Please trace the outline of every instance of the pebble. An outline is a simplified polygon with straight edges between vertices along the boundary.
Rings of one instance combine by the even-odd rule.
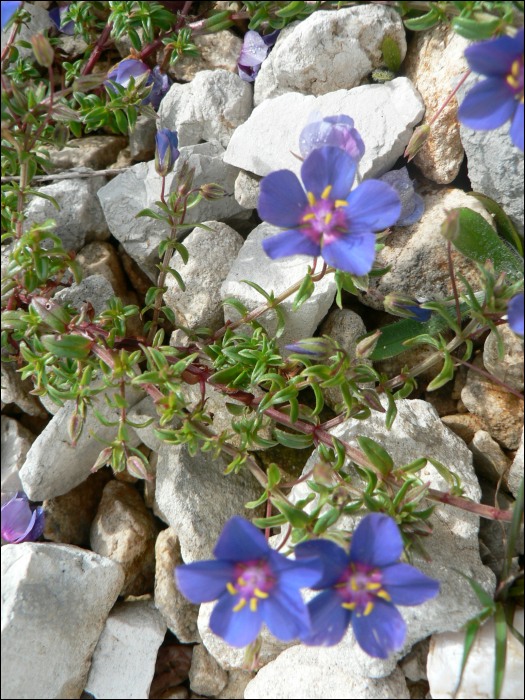
[[[228,673],[224,671],[214,658],[208,652],[203,644],[198,644],[193,647],[192,659],[189,674],[190,687],[193,692],[209,696],[215,696],[223,690],[228,681]]]
[[[25,460],[26,455],[30,448],[35,437],[31,432],[15,419],[2,415],[1,418],[1,489],[2,493],[12,493],[23,490],[21,482],[18,473]]]
[[[74,139],[59,150],[50,150],[50,160],[53,164],[52,172],[60,172],[74,168],[84,167],[96,170],[106,169],[117,160],[118,154],[128,145],[128,139],[122,136],[110,135],[92,135],[78,139]]]
[[[483,430],[479,430],[475,434],[471,442],[468,446],[474,456],[474,464],[477,474],[482,476],[495,485],[497,484],[501,476],[506,480],[511,462],[496,441],[492,439],[489,433]]]
[[[468,444],[472,442],[474,436],[478,431],[486,430],[487,424],[480,418],[474,414],[470,413],[463,413],[459,414],[454,414],[442,417],[442,420],[445,425]]]
[[[524,387],[524,341],[518,336],[510,330],[508,324],[503,324],[498,327],[504,346],[504,357],[500,360],[498,356],[498,345],[497,338],[493,330],[490,332],[484,344],[483,359],[483,364],[486,370],[497,378],[516,390],[522,392]]]
[[[213,33],[191,37],[193,42],[199,51],[199,57],[182,57],[174,64],[169,66],[167,72],[174,80],[187,82],[191,81],[202,71],[224,69],[237,74],[237,65],[242,47],[242,40],[229,30],[224,30]],[[164,55],[161,50],[160,56]]]

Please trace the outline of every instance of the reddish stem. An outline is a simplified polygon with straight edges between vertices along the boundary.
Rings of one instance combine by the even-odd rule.
[[[451,279],[452,288],[454,296],[455,301],[457,320],[457,324],[461,330],[461,314],[459,297],[456,284],[453,265],[452,256],[452,244],[449,239],[447,247],[448,263],[449,274]]]
[[[187,15],[192,4],[192,0],[188,0],[185,4],[173,29],[161,35],[155,40],[142,49],[139,55],[139,59],[143,60],[156,50],[162,46],[162,39],[168,36],[173,32],[177,32],[183,24],[185,16]]]
[[[90,74],[104,49],[106,48],[106,44],[110,36],[113,25],[113,23],[107,24],[99,38],[96,43],[92,53],[87,63],[82,72],[82,75],[86,75]]]
[[[524,400],[525,396],[504,382],[493,375],[470,363],[454,356],[452,356],[452,360],[468,367],[478,373],[486,377],[492,381],[500,385],[507,391],[518,397],[519,399]]]

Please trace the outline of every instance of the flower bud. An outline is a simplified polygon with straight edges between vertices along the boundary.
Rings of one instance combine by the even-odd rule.
[[[111,447],[106,447],[100,452],[98,457],[95,463],[91,469],[91,472],[95,472],[99,469],[105,466],[110,462],[112,456],[113,448]]]
[[[139,479],[143,479],[147,481],[151,481],[153,477],[148,473],[146,460],[137,456],[138,455],[131,455],[127,460],[126,464],[128,473],[135,477]]]
[[[447,240],[452,242],[458,237],[460,230],[459,215],[461,210],[457,209],[445,210],[446,217],[441,227],[441,235]]]
[[[84,423],[84,419],[78,413],[74,413],[71,417],[68,424],[68,431],[71,441],[71,446],[75,447],[80,436],[81,435]]]
[[[177,159],[180,154],[177,148],[178,142],[177,132],[165,128],[157,132],[155,138],[156,142],[155,157],[155,168],[157,173],[163,177],[171,172]]]
[[[65,146],[69,139],[70,134],[70,130],[65,124],[61,123],[57,123],[55,127],[53,137],[53,141],[61,148]]]
[[[367,358],[371,355],[375,348],[379,338],[381,335],[381,331],[377,329],[374,333],[360,341],[356,346],[355,355],[356,359],[363,359]]]
[[[192,189],[195,171],[194,167],[190,169],[186,161],[183,166],[183,168],[185,171],[183,176],[178,178],[178,183],[177,190],[178,194],[182,197],[186,196]]]
[[[344,506],[350,499],[349,493],[347,489],[344,485],[338,485],[333,491],[331,497],[332,503],[336,506]]]
[[[309,338],[298,341],[292,345],[285,346],[290,352],[308,357],[312,359],[320,360],[327,359],[334,354],[334,348],[333,344],[329,339],[321,338]]]
[[[417,127],[405,150],[404,157],[408,158],[409,163],[414,158],[417,153],[423,146],[426,142],[430,134],[430,126],[426,124]]]
[[[369,389],[362,389],[362,395],[365,402],[369,407],[376,411],[384,413],[385,410],[382,406],[380,401],[379,396],[375,390]]]
[[[97,74],[91,74],[78,77],[73,84],[73,91],[86,93],[99,87],[108,79],[108,73],[99,73]]]
[[[243,665],[243,669],[251,671],[256,671],[259,667],[259,655],[262,645],[262,638],[259,634],[256,639],[247,646],[245,650],[245,655]]]
[[[425,322],[429,320],[432,312],[430,310],[421,308],[419,303],[415,298],[403,294],[393,293],[386,296],[384,303],[385,310],[392,314],[403,318],[407,318],[415,320],[419,322]]]
[[[208,201],[218,200],[228,195],[228,193],[222,186],[213,183],[203,185],[200,189],[201,194],[204,199]]]
[[[54,59],[54,51],[48,39],[44,35],[39,33],[31,37],[30,40],[36,59],[40,65],[47,67],[52,66]]]
[[[325,461],[321,460],[314,465],[313,472],[313,477],[314,481],[318,484],[329,486],[333,485],[333,469],[331,465]]]

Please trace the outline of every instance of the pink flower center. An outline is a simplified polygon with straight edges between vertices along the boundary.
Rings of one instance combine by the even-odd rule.
[[[334,587],[342,599],[341,607],[351,610],[356,610],[357,615],[369,615],[372,611],[378,597],[379,597],[389,602],[390,597],[386,591],[382,589],[381,574],[380,570],[356,563],[351,563]]]
[[[348,229],[345,216],[343,209],[348,203],[344,200],[332,200],[328,199],[332,186],[330,185],[325,188],[320,199],[316,200],[312,192],[307,193],[309,204],[302,217],[300,227],[301,231],[317,244],[325,243],[329,243],[347,233]]]
[[[262,561],[250,561],[243,564],[239,563],[235,565],[235,574],[234,583],[227,583],[227,589],[230,594],[235,595],[239,595],[239,601],[233,609],[235,612],[241,609],[248,604],[251,611],[256,613],[257,609],[258,600],[267,598],[270,590],[275,586],[275,578],[270,568],[263,559]]]
[[[513,91],[515,95],[515,98],[521,100],[523,103],[524,97],[524,60],[523,55],[513,62],[510,73],[506,76],[506,81]]]

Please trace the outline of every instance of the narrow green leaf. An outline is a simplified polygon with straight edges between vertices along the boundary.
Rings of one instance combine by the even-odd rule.
[[[27,195],[31,195],[39,197],[51,202],[56,209],[60,212],[60,207],[58,203],[55,198],[47,194],[41,192],[37,190],[26,190],[25,193]]]
[[[506,240],[514,246],[519,253],[523,256],[523,245],[520,237],[509,217],[497,202],[481,193],[474,192],[470,192],[469,195],[475,198],[482,203],[489,212],[494,215],[498,233],[503,236]]]
[[[491,610],[494,611],[496,610],[496,604],[489,595],[485,591],[478,582],[455,567],[451,567],[454,571],[467,580],[468,580],[482,606]]]
[[[439,19],[433,11],[431,11],[419,17],[405,20],[405,26],[409,29],[416,31],[422,31],[430,28],[439,23]]]
[[[392,471],[394,465],[390,456],[380,445],[370,438],[363,436],[357,436],[357,440],[359,445],[371,463],[378,468],[383,475],[386,476]]]
[[[245,504],[245,507],[249,509],[253,509],[257,507],[268,500],[268,492],[269,491],[265,490],[258,500],[249,502]]]
[[[275,486],[280,483],[281,479],[281,475],[279,470],[276,464],[271,463],[267,470],[268,486],[268,490],[271,490]]]
[[[450,470],[438,461],[433,458],[429,457],[424,458],[433,465],[440,475],[446,481],[448,485],[453,486],[455,482]]]
[[[257,518],[252,521],[255,526],[259,528],[263,529],[267,527],[274,527],[285,524],[288,521],[285,515],[281,513],[276,515],[265,518]]]
[[[315,287],[310,274],[306,274],[304,278],[298,291],[294,299],[293,306],[293,310],[294,312],[313,294]]]
[[[271,301],[271,298],[269,294],[257,284],[251,281],[245,280],[240,280],[240,282],[246,283],[260,293],[266,300]]]
[[[47,336],[42,336],[41,340],[45,348],[57,356],[73,359],[85,359],[89,354],[93,341],[84,337],[76,335],[70,335],[60,338],[56,336],[51,335]]]
[[[272,502],[279,511],[286,516],[286,518],[292,526],[301,528],[310,523],[312,516],[300,509],[284,501],[274,499]]]
[[[507,643],[507,625],[505,617],[505,612],[502,604],[498,603],[494,614],[495,630],[495,647],[494,670],[494,684],[493,697],[497,700],[500,698],[501,691],[505,670]]]
[[[395,40],[388,36],[385,36],[382,43],[382,51],[384,60],[388,69],[394,73],[397,73],[401,64],[401,55],[400,50]]]
[[[479,628],[480,627],[480,623],[479,619],[475,618],[466,623],[465,630],[465,638],[462,661],[459,679],[453,697],[456,697],[461,684],[465,667]]]
[[[439,375],[432,380],[427,387],[427,391],[433,391],[439,388],[454,378],[454,368],[453,361],[449,352],[444,350],[445,359],[443,367]]]
[[[296,449],[304,449],[312,446],[313,442],[313,438],[312,435],[306,435],[290,433],[274,428],[274,435],[278,442],[286,447],[290,447]]]

